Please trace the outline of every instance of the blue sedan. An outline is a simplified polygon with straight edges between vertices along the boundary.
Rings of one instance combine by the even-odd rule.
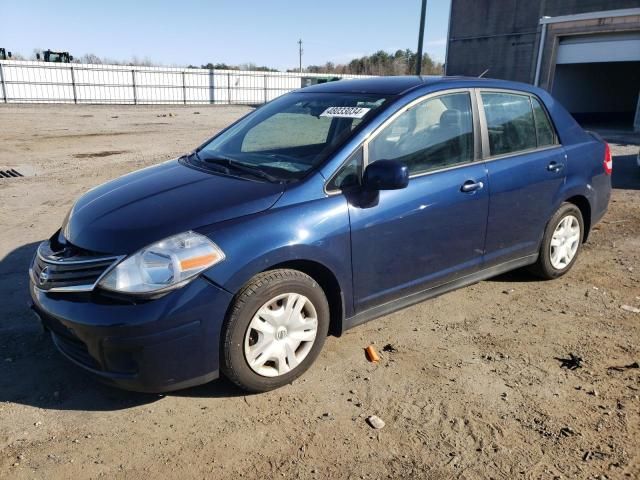
[[[245,390],[259,392],[286,385],[303,373],[317,358],[328,334],[338,335],[359,324],[451,290],[524,266],[545,280],[561,277],[573,266],[590,230],[606,212],[610,197],[612,162],[609,146],[598,137],[583,130],[556,100],[544,91],[525,84],[478,78],[387,77],[335,82],[313,86],[284,95],[250,113],[183,157],[141,170],[92,189],[75,203],[58,232],[39,246],[30,269],[30,289],[34,309],[51,333],[55,345],[68,359],[107,382],[127,389],[158,392],[179,389],[211,381],[222,373]]]

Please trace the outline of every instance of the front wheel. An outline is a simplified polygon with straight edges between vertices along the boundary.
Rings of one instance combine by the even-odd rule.
[[[233,307],[223,329],[221,364],[224,375],[242,388],[254,392],[263,392],[288,384],[307,370],[319,354],[326,338],[329,325],[329,307],[323,290],[311,277],[297,270],[281,269],[259,273],[238,293]]]
[[[543,238],[537,263],[532,267],[532,271],[539,276],[546,279],[558,278],[568,272],[573,265],[579,253],[584,235],[584,223],[580,209],[572,203],[563,203],[548,223]]]

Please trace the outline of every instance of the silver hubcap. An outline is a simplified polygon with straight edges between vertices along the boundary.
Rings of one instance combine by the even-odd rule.
[[[317,334],[318,322],[316,310],[313,304],[306,296],[294,293],[287,293],[279,295],[265,303],[255,314],[250,323],[244,338],[244,356],[252,370],[262,376],[273,377],[285,374],[297,367],[306,357],[312,348]]]
[[[580,225],[577,218],[572,215],[567,215],[558,224],[553,234],[550,245],[550,259],[552,266],[556,269],[561,270],[565,268],[570,264],[576,253],[578,248],[581,236]]]

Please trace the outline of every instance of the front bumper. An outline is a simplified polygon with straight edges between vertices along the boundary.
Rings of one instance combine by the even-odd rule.
[[[51,333],[55,345],[65,357],[106,382],[125,389],[144,392],[160,392],[181,389],[211,381],[218,376],[220,335],[223,321],[232,298],[231,294],[202,278],[198,278],[186,286],[154,300],[131,302],[110,299],[97,292],[84,294],[50,293],[37,289],[31,281],[30,289],[34,310]]]

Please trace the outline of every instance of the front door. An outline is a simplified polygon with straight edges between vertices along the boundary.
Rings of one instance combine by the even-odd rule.
[[[365,156],[368,164],[382,159],[394,159],[404,162],[409,168],[411,177],[407,188],[401,190],[381,191],[371,198],[355,195],[351,198],[349,207],[352,237],[352,259],[355,305],[357,313],[372,307],[445,282],[456,276],[470,273],[481,268],[489,201],[486,171],[483,163],[477,161],[474,133],[474,111],[469,90],[428,97],[411,105],[380,129],[365,146]]]

